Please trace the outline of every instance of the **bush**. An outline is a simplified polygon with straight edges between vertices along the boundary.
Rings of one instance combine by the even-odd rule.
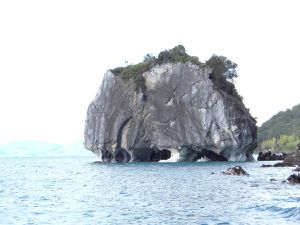
[[[238,77],[236,70],[237,64],[222,56],[213,55],[206,63],[206,65],[212,68],[212,71],[209,77],[215,85],[218,88],[222,90],[228,94],[232,96],[239,101],[242,102],[242,98],[238,93],[233,82],[234,78]]]
[[[260,146],[259,146],[261,150],[265,150],[282,151],[291,151],[295,150],[297,145],[300,141],[299,137],[292,135],[282,135],[277,138],[274,137],[270,139],[264,141],[260,143]]]
[[[198,57],[194,56],[191,56],[187,54],[184,46],[180,45],[179,45],[169,50],[165,50],[159,53],[157,60],[157,63],[160,64],[169,62],[176,63],[185,63],[189,62],[200,67],[204,66],[204,64],[200,62]]]
[[[126,67],[118,67],[114,69],[111,70],[111,71],[114,75],[119,76],[123,79],[126,80],[130,79],[131,77],[135,77],[145,72],[150,69],[150,63],[148,62],[144,62],[134,65],[130,65]]]
[[[154,63],[156,61],[156,57],[151,54],[147,53],[144,57],[144,61],[142,62],[149,63]]]
[[[157,62],[161,64],[162,63],[166,63],[170,61],[171,57],[171,53],[167,50],[160,52],[158,56],[158,60]]]
[[[217,78],[218,77],[223,77],[228,80],[230,80],[232,81],[233,79],[238,77],[236,70],[237,66],[237,64],[233,62],[226,58],[227,57],[214,55],[206,62],[206,65],[210,66],[213,70],[211,75]]]

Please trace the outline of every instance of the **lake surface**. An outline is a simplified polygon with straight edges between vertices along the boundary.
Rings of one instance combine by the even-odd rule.
[[[81,157],[83,158],[0,158],[0,225],[36,224],[40,225],[49,224],[145,224],[300,224],[300,185],[292,185],[288,183],[281,183],[292,173],[292,168],[260,168],[261,163],[257,162],[249,163],[211,162],[179,163],[142,163],[120,164],[93,164],[94,158]],[[221,172],[234,165],[240,165],[251,175],[242,177],[221,175]],[[273,177],[276,181],[270,181]]]

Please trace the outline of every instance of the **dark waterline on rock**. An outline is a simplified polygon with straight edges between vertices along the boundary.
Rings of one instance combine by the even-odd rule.
[[[93,164],[94,158],[0,158],[0,175],[0,224],[101,224],[276,224],[297,224],[300,219],[300,199],[299,186],[281,182],[293,173],[291,168],[260,168],[261,162],[243,163],[238,163],[251,175],[247,176],[224,176],[220,172],[239,164],[228,162],[169,163]]]

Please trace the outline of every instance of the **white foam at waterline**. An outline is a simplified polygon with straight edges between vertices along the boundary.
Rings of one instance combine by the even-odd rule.
[[[199,162],[205,162],[212,161],[210,159],[205,156],[203,157],[202,157],[198,160],[196,161]]]
[[[180,154],[178,150],[176,149],[169,149],[167,150],[171,151],[171,157],[169,159],[165,160],[161,160],[158,162],[178,162],[180,157]]]

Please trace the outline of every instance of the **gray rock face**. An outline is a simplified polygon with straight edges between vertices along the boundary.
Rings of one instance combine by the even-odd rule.
[[[126,81],[108,71],[105,75],[100,89],[95,98],[89,106],[87,114],[85,132],[85,147],[101,157],[103,162],[156,161],[162,160],[183,161],[195,161],[200,159],[213,160],[224,160],[237,161],[252,160],[252,153],[256,146],[256,123],[244,106],[225,93],[215,88],[209,77],[211,69],[206,67],[202,68],[189,63],[185,64],[179,63],[175,64],[168,63],[154,66],[151,70],[142,74],[145,81],[145,88],[137,87],[132,78]]]

